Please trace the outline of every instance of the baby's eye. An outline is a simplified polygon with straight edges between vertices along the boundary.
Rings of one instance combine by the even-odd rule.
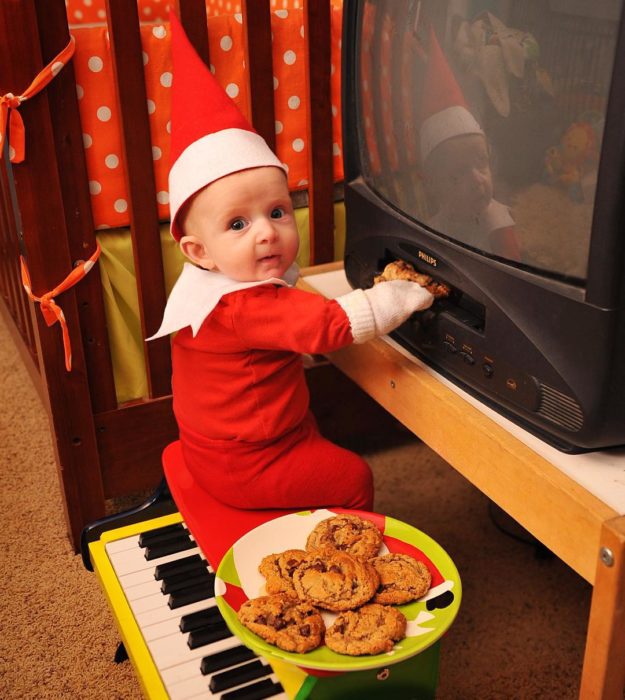
[[[245,222],[243,219],[239,218],[240,219],[236,219],[230,224],[230,228],[235,231],[239,231],[243,230],[245,226]]]
[[[271,218],[274,219],[278,219],[282,218],[285,214],[285,213],[284,209],[277,207],[272,210],[271,214]]]

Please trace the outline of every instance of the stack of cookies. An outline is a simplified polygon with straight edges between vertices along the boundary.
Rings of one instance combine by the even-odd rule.
[[[265,578],[268,595],[246,601],[241,607],[238,614],[241,623],[270,643],[290,652],[303,653],[316,648],[324,643],[335,652],[352,656],[388,652],[406,633],[406,618],[394,605],[404,604],[422,597],[431,585],[431,574],[423,563],[405,554],[391,553],[378,556],[382,541],[382,533],[372,522],[354,515],[344,514],[321,521],[308,536],[305,550],[291,549],[264,557],[258,569]],[[320,611],[339,613],[327,630]]]

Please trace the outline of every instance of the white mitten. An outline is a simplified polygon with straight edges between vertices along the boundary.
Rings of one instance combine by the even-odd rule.
[[[403,280],[394,280],[382,283],[366,290],[358,289],[336,299],[348,316],[353,337],[355,343],[363,343],[377,336],[388,333],[403,323],[412,313],[429,308],[434,300],[433,295],[426,289],[414,282]]]

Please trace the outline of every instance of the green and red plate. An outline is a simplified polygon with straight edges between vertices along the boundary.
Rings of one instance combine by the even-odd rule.
[[[238,540],[226,553],[217,570],[215,588],[217,604],[230,630],[259,655],[292,663],[298,666],[321,671],[340,672],[373,669],[403,661],[425,650],[440,638],[451,625],[459,609],[462,594],[460,577],[452,560],[439,544],[427,535],[413,526],[387,516],[361,511],[319,509],[280,516],[253,529]],[[335,653],[324,645],[305,654],[287,652],[266,642],[240,623],[237,616],[238,608],[248,599],[266,595],[264,577],[258,572],[258,565],[265,555],[291,549],[304,549],[308,535],[319,522],[340,513],[350,513],[372,521],[383,533],[383,544],[380,553],[395,552],[409,554],[427,565],[432,575],[432,584],[427,594],[418,600],[398,607],[408,619],[407,637],[396,643],[392,651],[383,654],[354,657]],[[327,626],[337,616],[332,613],[323,613]]]

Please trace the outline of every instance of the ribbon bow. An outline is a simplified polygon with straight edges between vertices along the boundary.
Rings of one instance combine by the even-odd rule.
[[[63,311],[57,304],[54,298],[81,281],[92,268],[100,255],[101,250],[100,245],[96,241],[96,249],[89,259],[78,264],[62,282],[53,289],[41,296],[33,295],[30,275],[24,258],[20,255],[20,262],[22,283],[27,294],[32,301],[39,304],[44,319],[49,327],[58,321],[61,325],[64,349],[66,371],[71,371],[72,362],[71,345],[67,323]]]
[[[22,117],[18,110],[21,103],[41,91],[62,69],[71,58],[75,49],[75,39],[70,36],[70,41],[64,49],[45,67],[41,71],[23,93],[17,96],[10,92],[0,96],[0,153],[3,149],[8,124],[9,130],[9,155],[11,163],[20,163],[24,161],[25,155],[25,129]]]

